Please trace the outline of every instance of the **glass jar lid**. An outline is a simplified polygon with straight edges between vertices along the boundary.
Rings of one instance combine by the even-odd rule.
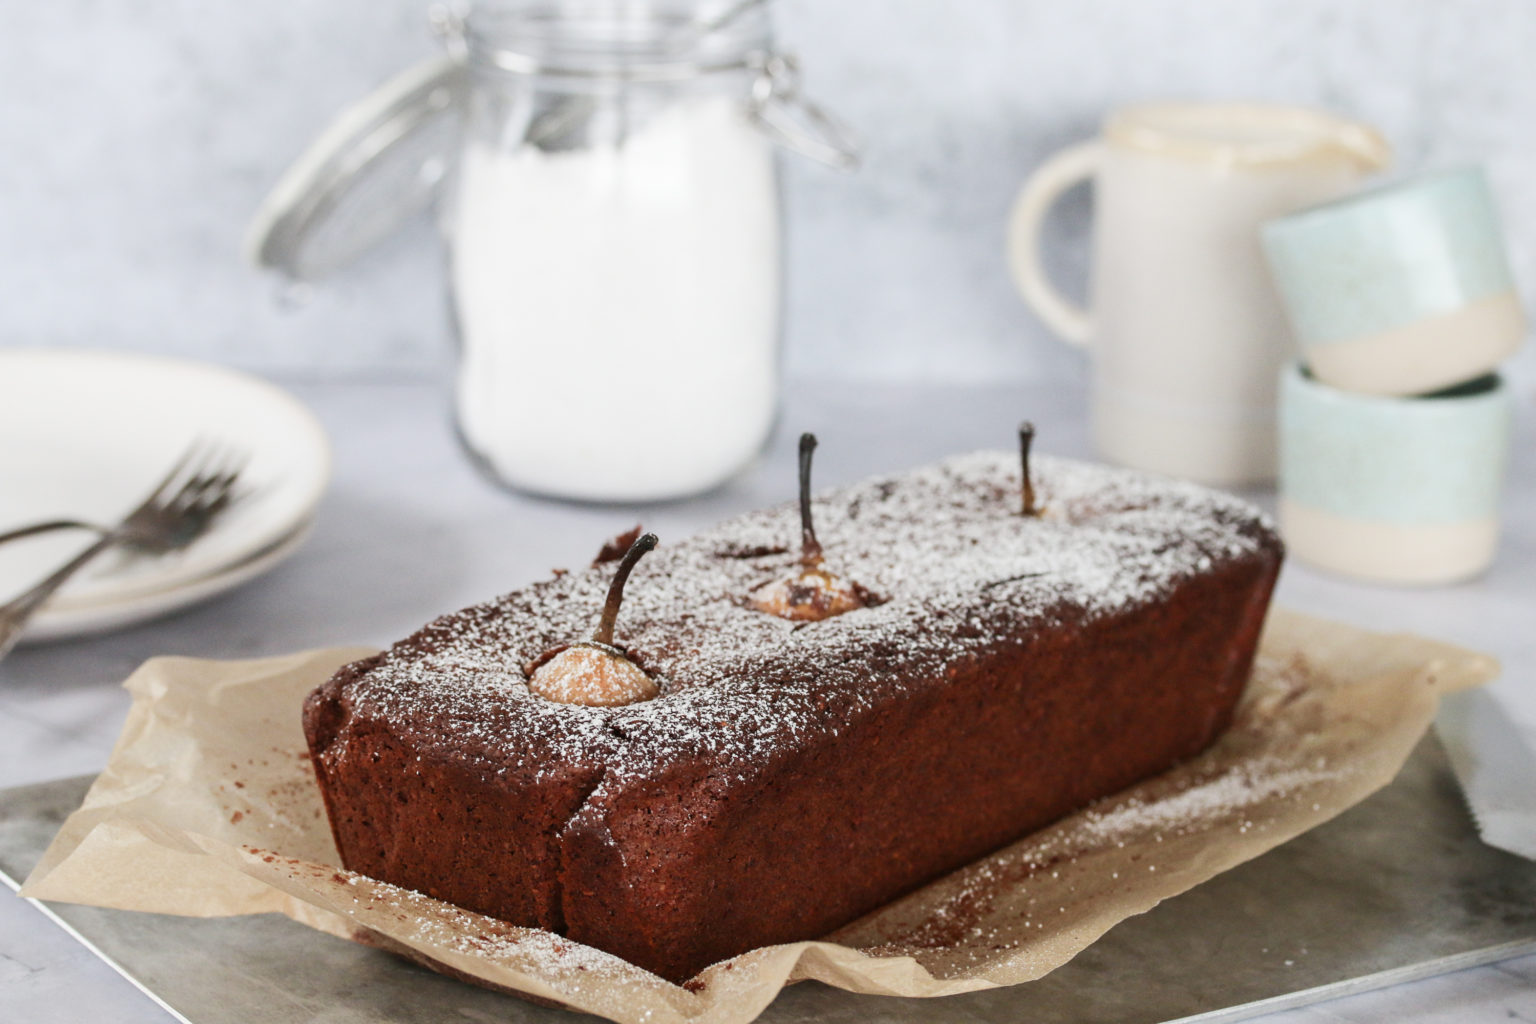
[[[342,113],[288,169],[257,210],[247,231],[245,250],[250,261],[296,280],[316,280],[346,266],[432,204],[446,175],[459,130],[456,107],[463,80],[463,65],[452,56],[443,56],[408,69]]]

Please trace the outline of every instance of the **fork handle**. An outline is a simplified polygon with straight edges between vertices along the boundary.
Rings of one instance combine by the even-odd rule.
[[[53,573],[28,590],[0,608],[0,659],[15,646],[26,624],[37,610],[44,603],[77,572],[104,551],[120,542],[122,534],[110,530]]]
[[[109,531],[105,528],[85,521],[65,519],[59,519],[37,523],[0,533],[0,544],[49,532],[72,529],[88,530],[103,535]]]

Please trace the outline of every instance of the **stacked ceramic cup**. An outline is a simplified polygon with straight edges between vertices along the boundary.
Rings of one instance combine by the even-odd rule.
[[[1418,178],[1269,221],[1263,228],[1263,245],[1303,356],[1282,374],[1280,401],[1280,518],[1291,552],[1323,569],[1370,581],[1410,584],[1446,583],[1474,576],[1489,566],[1497,544],[1500,500],[1512,420],[1512,402],[1497,368],[1522,342],[1527,322],[1512,282],[1496,210],[1483,172],[1474,168]]]

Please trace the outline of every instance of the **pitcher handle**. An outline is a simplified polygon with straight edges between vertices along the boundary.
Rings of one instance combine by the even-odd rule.
[[[1021,188],[1011,211],[1008,235],[1009,262],[1014,282],[1029,306],[1058,336],[1075,345],[1087,346],[1091,334],[1092,322],[1090,312],[1067,299],[1047,280],[1040,258],[1040,233],[1046,214],[1059,197],[1074,185],[1092,178],[1100,166],[1103,145],[1097,140],[1070,146],[1057,153],[1040,166]]]

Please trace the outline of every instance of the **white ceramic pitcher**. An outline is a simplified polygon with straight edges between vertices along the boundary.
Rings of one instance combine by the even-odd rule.
[[[1125,108],[1107,118],[1100,139],[1070,147],[1047,160],[1022,188],[1012,212],[1009,241],[1013,277],[1029,305],[1064,340],[1089,347],[1093,359],[1091,416],[1096,444],[1105,457],[1130,466],[1221,485],[1269,481],[1276,468],[1276,379],[1295,347],[1259,247],[1261,222],[1337,196],[1387,164],[1391,153],[1382,138],[1365,125],[1309,109],[1270,105],[1170,103]],[[1049,207],[1066,189],[1091,178],[1097,187],[1090,312],[1061,297],[1044,277],[1039,258],[1039,231]]]

